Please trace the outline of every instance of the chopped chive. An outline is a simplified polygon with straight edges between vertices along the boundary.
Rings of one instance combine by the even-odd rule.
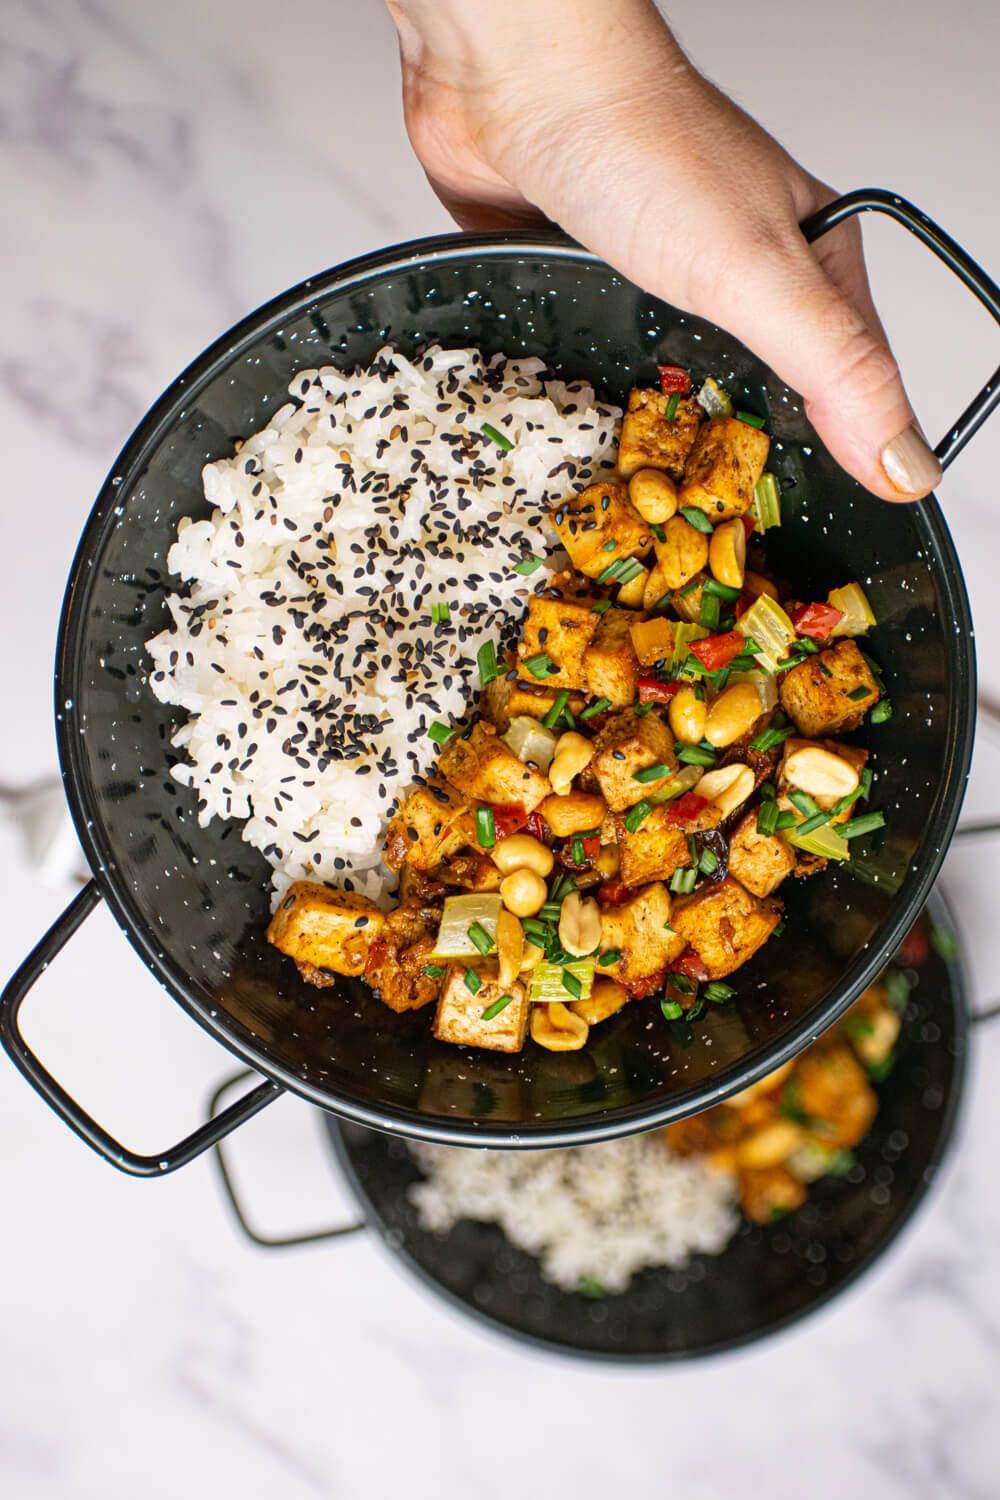
[[[437,623],[448,623],[450,619],[450,607],[447,601],[431,605],[431,612],[432,622]]]
[[[572,875],[564,872],[557,877],[549,892],[549,901],[560,903],[564,897],[576,889],[576,884]]]
[[[862,794],[865,799],[869,796],[874,778],[873,771],[867,767],[861,771],[860,783],[862,790]]]
[[[850,793],[846,794],[837,801],[831,812],[831,817],[835,817],[839,816],[849,809],[857,801],[864,795],[864,786],[861,784]]]
[[[703,587],[705,593],[712,595],[723,601],[730,602],[735,602],[741,598],[743,592],[739,589],[724,585],[714,578],[705,579]]]
[[[483,436],[501,448],[507,451],[513,450],[515,445],[508,438],[489,423],[484,423],[480,430]]]
[[[422,972],[429,977],[434,978],[440,978],[444,973],[444,969],[436,964],[428,964],[423,967]]]
[[[582,995],[582,984],[580,979],[567,968],[563,968],[561,976],[561,982],[564,989],[572,996],[574,1000],[579,1000]]]
[[[719,864],[718,857],[711,848],[705,848],[702,852],[698,864],[698,868],[701,873],[709,876],[716,872]]]
[[[495,817],[492,808],[484,805],[476,808],[475,819],[477,842],[480,848],[489,849],[494,847],[496,842],[495,827]]]
[[[790,792],[789,799],[792,803],[804,817],[811,817],[820,810],[813,798],[803,791],[795,790]]]
[[[872,690],[865,686],[860,686],[847,694],[848,699],[854,702],[858,702],[872,696]],[[828,676],[832,674],[827,671]],[[824,665],[820,663],[821,667]]]
[[[608,950],[597,958],[597,965],[601,967],[609,967],[619,962],[621,955],[621,949],[614,948]]]
[[[514,998],[512,994],[505,994],[500,997],[483,1011],[481,1019],[485,1021],[489,1021],[499,1014],[512,1002]]]
[[[553,674],[558,670],[547,652],[543,652],[526,659],[523,664],[528,671],[537,679],[542,679]]]
[[[482,988],[482,980],[473,968],[466,968],[463,978],[466,986],[470,993],[475,994]]]
[[[891,718],[893,714],[893,706],[891,702],[888,698],[884,698],[873,707],[870,717],[871,724],[879,724],[885,722]]]
[[[684,1013],[681,1005],[675,1001],[663,998],[660,1003],[662,1015],[669,1021],[676,1020],[682,1018]]]
[[[756,829],[757,833],[765,837],[773,836],[777,827],[778,811],[777,804],[773,801],[763,801],[758,810]]]
[[[787,925],[787,918],[783,917],[773,930],[772,937],[779,937],[785,932]]]
[[[664,414],[667,421],[672,422],[675,418],[679,404],[680,398],[679,392],[673,392],[668,398],[665,404]]]
[[[580,712],[579,717],[583,720],[587,720],[604,711],[611,706],[610,700],[605,697],[601,697]]]
[[[713,530],[712,523],[700,509],[691,506],[681,507],[680,513],[694,529],[709,535]]]
[[[496,680],[499,674],[495,642],[490,640],[483,643],[477,653],[477,660],[480,684],[486,686]]]
[[[931,930],[931,944],[938,956],[945,962],[953,962],[959,955],[960,950],[957,938],[952,932],[934,925]]]
[[[797,835],[807,835],[830,822],[833,812],[816,811],[818,812],[802,821],[795,830]]]
[[[433,721],[427,730],[426,735],[439,745],[443,745],[454,735],[455,731],[447,726],[437,721]]]
[[[650,523],[650,529],[654,537],[657,541],[664,542],[666,539],[666,533],[664,527],[659,523]]]
[[[829,667],[821,660],[817,663],[820,671],[825,678],[832,680],[833,674]],[[862,690],[862,696],[869,696],[867,690]],[[857,694],[851,694],[847,696],[854,698]]]
[[[760,752],[766,751],[780,744],[796,731],[793,724],[783,728],[767,728],[750,743],[750,749]]]
[[[618,544],[614,539],[610,539],[602,545],[602,551],[607,552],[614,552],[616,549]]]
[[[574,865],[579,866],[583,865],[585,860],[585,852],[583,838],[579,835],[574,835],[571,842],[571,855]]]
[[[701,584],[701,581],[697,575],[692,579],[678,591],[678,598],[686,598],[693,594]],[[669,600],[670,596],[669,594],[663,597]]]
[[[764,781],[759,788],[762,799],[773,802],[776,797],[776,789],[772,782]]]
[[[548,901],[542,907],[539,914],[547,921],[555,923],[559,920],[561,909],[561,903],[558,902]]]
[[[780,832],[795,826],[798,820],[793,812],[787,810],[779,812],[776,825],[776,831]]]
[[[601,614],[611,608],[611,600],[599,600],[591,607],[591,612]]]
[[[670,881],[670,891],[676,894],[689,894],[694,888],[698,873],[691,867],[676,870]]]
[[[677,758],[681,763],[708,767],[715,766],[716,756],[714,751],[709,751],[699,746],[681,744],[676,747]]]
[[[713,632],[717,630],[720,622],[721,608],[719,598],[703,589],[699,614],[699,622],[701,626]]]
[[[667,986],[679,993],[690,994],[695,993],[695,985],[689,976],[678,972],[668,973],[666,980]]]
[[[711,981],[703,991],[703,998],[712,1003],[720,1004],[725,1003],[735,996],[737,990],[719,981]]]
[[[765,419],[755,414],[745,411],[739,410],[734,413],[736,419],[749,426],[760,429],[764,427],[765,423]]]
[[[586,1276],[581,1276],[578,1281],[576,1287],[577,1294],[589,1299],[596,1300],[602,1298],[608,1294],[603,1284],[597,1278]]]
[[[530,554],[514,566],[513,572],[522,576],[531,576],[542,564],[544,559],[534,554]]]
[[[660,596],[653,606],[651,613],[655,614],[669,607],[672,600],[672,592],[669,591]]]
[[[664,778],[671,775],[671,769],[665,763],[657,763],[633,773],[632,780],[641,783],[646,783]]]
[[[494,941],[479,921],[472,923],[467,930],[467,935],[469,939],[480,953],[485,956],[495,947]]]
[[[597,584],[602,585],[616,579],[618,574],[624,566],[624,560],[619,558],[610,563],[597,578]]]
[[[662,925],[662,930],[671,932],[672,933],[676,931],[672,926],[668,919]]]
[[[635,833],[651,810],[651,804],[644,799],[638,802],[625,814],[624,825],[629,832]]]
[[[616,581],[619,586],[623,586],[631,582],[644,571],[643,565],[635,558],[631,558],[625,564]]]
[[[885,826],[885,818],[881,812],[872,812],[858,817],[838,826],[838,832],[842,838],[849,840],[859,837]]]
[[[558,694],[549,711],[544,715],[542,722],[546,727],[553,728],[557,723],[568,703],[570,694],[567,689]]]

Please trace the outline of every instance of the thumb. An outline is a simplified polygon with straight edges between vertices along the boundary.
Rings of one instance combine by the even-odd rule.
[[[855,264],[839,263],[836,284],[804,242],[758,257],[756,270],[743,285],[739,308],[721,321],[804,397],[807,414],[832,456],[868,489],[886,500],[912,500],[926,495],[940,479],[941,467],[918,427],[893,356],[867,294],[867,283],[859,247]]]

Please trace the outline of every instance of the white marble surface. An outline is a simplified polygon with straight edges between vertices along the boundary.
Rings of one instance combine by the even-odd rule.
[[[988,1500],[1000,1492],[1000,1219],[993,1156],[999,1125],[1000,1026],[977,1039],[962,1138],[928,1207],[889,1258],[833,1308],[767,1346],[695,1367],[630,1374],[554,1362],[507,1345],[439,1308],[363,1237],[332,1247],[266,1256],[237,1237],[208,1161],[152,1185],[120,1178],[73,1139],[8,1067],[0,1068],[0,1352],[0,1493],[15,1500],[165,1500],[179,1493],[302,1500],[399,1492],[409,1497],[551,1495],[769,1499]],[[0,670],[8,710],[0,743],[0,786],[22,785],[54,768],[49,674],[61,589],[85,514],[120,441],[178,367],[241,312],[318,268],[383,243],[441,229],[446,223],[404,145],[392,37],[378,0],[126,4],[126,0],[5,0],[0,9],[0,433],[4,465]],[[911,195],[995,271],[1000,271],[1000,214],[990,137],[1000,16],[992,0],[798,6],[722,3],[674,5],[675,24],[702,64],[818,171],[843,187],[881,183]],[[60,1077],[131,1143],[151,1150],[192,1125],[228,1060],[164,998],[103,911],[96,914],[38,990],[27,1017],[30,1035]],[[996,360],[1000,341],[976,306],[891,225],[868,234],[875,285],[925,426],[937,436]],[[292,1228],[349,1210],[308,1109],[286,1100],[248,1127],[234,1150],[263,1222]],[[976,609],[983,682],[1000,698],[996,611],[998,419],[960,459],[942,487]],[[0,850],[0,969],[6,972],[71,894],[26,872],[9,837]],[[979,1002],[1000,991],[1000,933],[981,877],[982,852],[955,851],[945,881],[963,910]],[[968,811],[1000,812],[1000,750],[979,749]],[[519,1414],[517,1437],[491,1438],[498,1412]]]

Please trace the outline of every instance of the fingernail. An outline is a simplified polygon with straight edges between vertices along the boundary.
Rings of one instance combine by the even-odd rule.
[[[882,450],[881,460],[884,471],[893,486],[903,494],[922,493],[933,488],[941,478],[942,470],[938,460],[914,423],[888,443]]]

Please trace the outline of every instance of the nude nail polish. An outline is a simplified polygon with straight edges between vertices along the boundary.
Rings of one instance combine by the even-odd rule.
[[[892,485],[903,494],[921,493],[934,487],[940,481],[942,470],[938,460],[914,423],[885,445],[881,454],[882,467]]]

